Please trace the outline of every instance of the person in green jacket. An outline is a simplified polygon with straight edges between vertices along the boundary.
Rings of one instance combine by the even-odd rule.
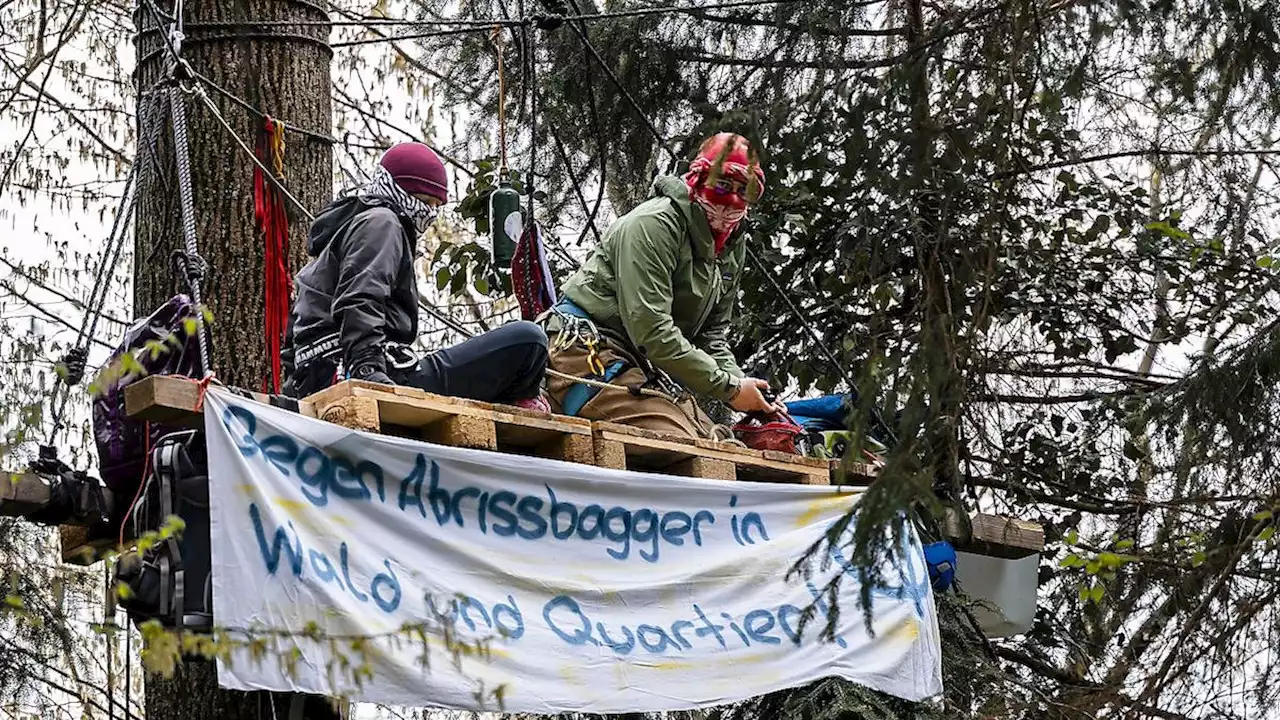
[[[551,342],[547,391],[556,412],[695,437],[711,437],[713,424],[699,409],[688,391],[721,400],[740,412],[774,412],[780,408],[766,397],[767,381],[746,377],[732,354],[727,337],[745,257],[745,246],[736,232],[750,205],[759,199],[765,178],[745,137],[722,132],[704,142],[685,177],[657,177],[650,198],[612,224],[583,267],[562,286],[562,298],[543,319]],[[564,375],[595,381],[591,384],[568,380]],[[619,387],[602,391],[601,382]]]

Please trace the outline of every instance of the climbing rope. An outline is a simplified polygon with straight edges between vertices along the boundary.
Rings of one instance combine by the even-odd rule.
[[[506,129],[506,103],[504,61],[502,44],[501,40],[503,31],[501,26],[495,26],[491,35],[491,40],[495,47],[496,64],[498,80],[498,93],[499,147],[500,155],[499,174],[508,172],[507,138]]]
[[[667,399],[671,399],[670,395],[659,391],[646,388],[639,388],[633,389],[626,386],[618,385],[576,376],[548,368],[544,371],[546,375],[605,390],[619,391]]]
[[[524,38],[523,46],[528,76],[528,86],[531,90],[530,95],[530,165],[525,188],[528,195],[528,223],[531,228],[536,228],[536,222],[534,213],[536,170],[537,172],[537,125],[538,99],[536,65],[537,67],[536,48],[536,34],[529,31],[529,24],[522,27]]]
[[[73,387],[82,381],[89,350],[88,345],[94,336],[109,290],[107,277],[115,272],[119,255],[123,246],[136,197],[136,180],[139,163],[135,160],[126,178],[122,199],[116,210],[108,240],[95,274],[95,279],[75,343],[59,365],[63,368],[54,384],[52,422],[46,444],[39,449],[42,460],[55,460],[54,441],[62,426],[66,408]]]
[[[208,345],[204,323],[200,282],[204,274],[204,263],[199,254],[195,229],[195,217],[191,178],[186,111],[181,88],[175,84],[169,88],[168,93],[173,128],[174,148],[178,178],[182,226],[185,249],[183,263],[191,298],[197,309],[196,320],[197,343],[200,357],[199,371],[202,376],[211,370]]]
[[[211,371],[207,333],[204,321],[200,283],[205,271],[204,262],[199,254],[195,228],[195,217],[191,178],[187,118],[183,95],[185,83],[190,83],[193,72],[182,56],[184,35],[183,0],[174,0],[173,12],[170,18],[168,34],[160,33],[172,61],[169,71],[167,96],[173,131],[175,162],[177,170],[184,249],[175,255],[181,262],[191,299],[198,309],[195,319],[200,364],[199,372],[203,375]],[[164,23],[164,18],[153,0],[143,0],[159,29]]]

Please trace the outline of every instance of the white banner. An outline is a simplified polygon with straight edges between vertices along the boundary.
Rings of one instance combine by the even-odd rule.
[[[532,713],[658,711],[708,707],[837,676],[913,701],[942,693],[939,631],[921,548],[913,535],[897,561],[884,563],[888,586],[873,588],[872,634],[858,605],[859,581],[841,553],[821,552],[807,580],[787,572],[857,500],[857,495],[825,487],[718,481],[610,470],[542,459],[441,446],[349,430],[211,389],[204,404],[210,465],[215,623],[239,640],[229,658],[218,662],[222,687],[307,692],[389,704]],[[833,641],[822,637],[832,610],[822,589],[842,572]]]

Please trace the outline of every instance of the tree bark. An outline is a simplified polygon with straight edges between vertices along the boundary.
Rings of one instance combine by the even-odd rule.
[[[253,161],[198,98],[187,94],[187,114],[198,247],[209,268],[201,287],[212,318],[211,367],[224,383],[260,390],[269,367],[264,342],[264,244],[253,212]],[[185,9],[187,26],[183,54],[195,71],[264,113],[327,138],[331,129],[330,58],[327,26],[210,27],[201,23],[328,20],[327,13],[307,0],[187,0]],[[160,35],[149,31],[155,21],[143,4],[135,16],[139,29],[137,83],[139,90],[139,144],[145,156],[149,137],[154,137],[156,165],[142,172],[136,227],[133,310],[145,314],[185,288],[183,278],[171,267],[170,254],[184,246],[172,144],[172,131],[167,109],[156,122],[157,109],[165,109],[163,80],[169,66],[168,51]],[[332,197],[332,148],[319,138],[286,133],[285,170],[287,188],[313,213]],[[253,148],[264,119],[206,87],[207,92],[237,134]],[[291,207],[289,271],[294,272],[305,262],[306,218]],[[236,39],[236,33],[251,33],[255,39]],[[274,34],[272,38],[257,38],[258,33]]]
[[[194,70],[258,110],[318,136],[288,133],[285,154],[286,186],[313,213],[332,197],[332,147],[326,140],[331,130],[329,27],[320,25],[290,27],[259,24],[265,21],[328,21],[326,11],[306,0],[186,0],[184,17],[186,38],[182,53]],[[263,390],[270,368],[264,343],[264,242],[254,214],[253,161],[197,95],[185,94],[198,251],[208,267],[201,285],[204,303],[211,313],[211,369],[227,384]],[[164,38],[168,27],[156,31],[156,20],[146,0],[136,10],[139,159],[148,164],[140,171],[134,259],[134,315],[144,315],[178,292],[187,292],[186,282],[169,258],[185,246],[166,84],[171,60]],[[261,718],[290,718],[291,695],[224,691],[218,687],[213,663],[188,659],[171,679],[149,677],[145,688],[148,720],[257,720]],[[253,149],[265,119],[206,86],[205,90],[236,133]],[[291,206],[288,264],[291,275],[305,262],[306,217]],[[308,719],[338,717],[326,698],[307,697],[303,714]]]

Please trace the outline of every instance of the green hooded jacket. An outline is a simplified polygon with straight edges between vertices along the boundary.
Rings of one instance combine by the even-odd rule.
[[[702,209],[691,202],[686,184],[678,177],[664,176],[654,180],[650,198],[612,224],[584,266],[563,285],[562,293],[589,314],[596,323],[625,335],[654,364],[695,392],[727,401],[743,374],[729,348],[727,333],[736,299],[746,248],[738,236],[731,237],[719,259],[715,256],[714,240]]]

